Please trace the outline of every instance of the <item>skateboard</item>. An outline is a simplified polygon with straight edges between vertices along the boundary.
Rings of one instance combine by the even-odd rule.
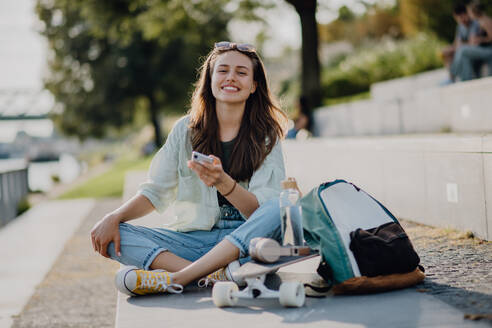
[[[305,300],[305,296],[304,285],[298,281],[282,281],[278,290],[268,288],[265,282],[267,275],[275,272],[282,267],[310,259],[320,255],[315,251],[311,251],[311,254],[300,256],[281,256],[277,262],[267,264],[254,261],[249,262],[241,266],[233,275],[235,280],[244,280],[247,286],[241,291],[235,282],[218,282],[213,286],[212,297],[214,304],[218,307],[231,307],[236,305],[239,299],[278,298],[281,305],[288,307],[303,307]]]

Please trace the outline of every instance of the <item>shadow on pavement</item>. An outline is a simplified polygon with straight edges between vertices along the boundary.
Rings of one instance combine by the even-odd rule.
[[[336,327],[359,325],[367,327],[420,327],[424,326],[433,327],[471,327],[484,326],[484,322],[474,322],[464,319],[462,313],[448,306],[425,293],[416,292],[415,288],[371,295],[349,296],[331,296],[324,298],[307,298],[305,307],[299,308],[283,308],[276,299],[264,300],[240,300],[236,308],[216,308],[212,301],[210,288],[200,290],[194,288],[186,290],[184,294],[174,295],[159,295],[140,297],[129,297],[126,301],[134,306],[142,308],[161,308],[160,313],[168,317],[172,313],[182,318],[174,320],[183,323],[200,321],[202,327],[215,326],[220,319],[221,324],[234,325],[238,327],[257,325],[264,325],[267,321],[272,327],[284,323],[301,323],[307,327],[313,326]]]

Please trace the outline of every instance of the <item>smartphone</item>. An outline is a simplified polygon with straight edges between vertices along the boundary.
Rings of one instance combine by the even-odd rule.
[[[199,163],[203,164],[204,163],[213,163],[213,158],[210,157],[198,152],[194,151],[192,153],[192,160]]]

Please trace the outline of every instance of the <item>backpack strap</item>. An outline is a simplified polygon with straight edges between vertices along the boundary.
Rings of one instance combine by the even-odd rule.
[[[310,288],[306,291],[306,295],[312,297],[323,297],[327,296],[333,287],[332,270],[328,264],[323,259],[317,269],[317,272],[321,277],[323,281],[314,281],[311,283],[304,283],[304,287]]]
[[[332,287],[332,284],[328,285],[330,286],[322,287],[314,286],[310,284],[306,283],[305,282],[304,287],[308,287],[312,289],[313,290],[318,293],[323,294],[327,293]]]
[[[320,263],[317,269],[317,273],[323,278],[330,288],[333,286],[333,272],[331,268],[327,262],[323,259]]]

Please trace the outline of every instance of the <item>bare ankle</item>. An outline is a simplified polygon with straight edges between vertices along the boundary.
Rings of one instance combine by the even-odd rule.
[[[185,284],[181,273],[179,272],[174,272],[176,273],[172,273],[172,283],[177,284],[184,286]]]

